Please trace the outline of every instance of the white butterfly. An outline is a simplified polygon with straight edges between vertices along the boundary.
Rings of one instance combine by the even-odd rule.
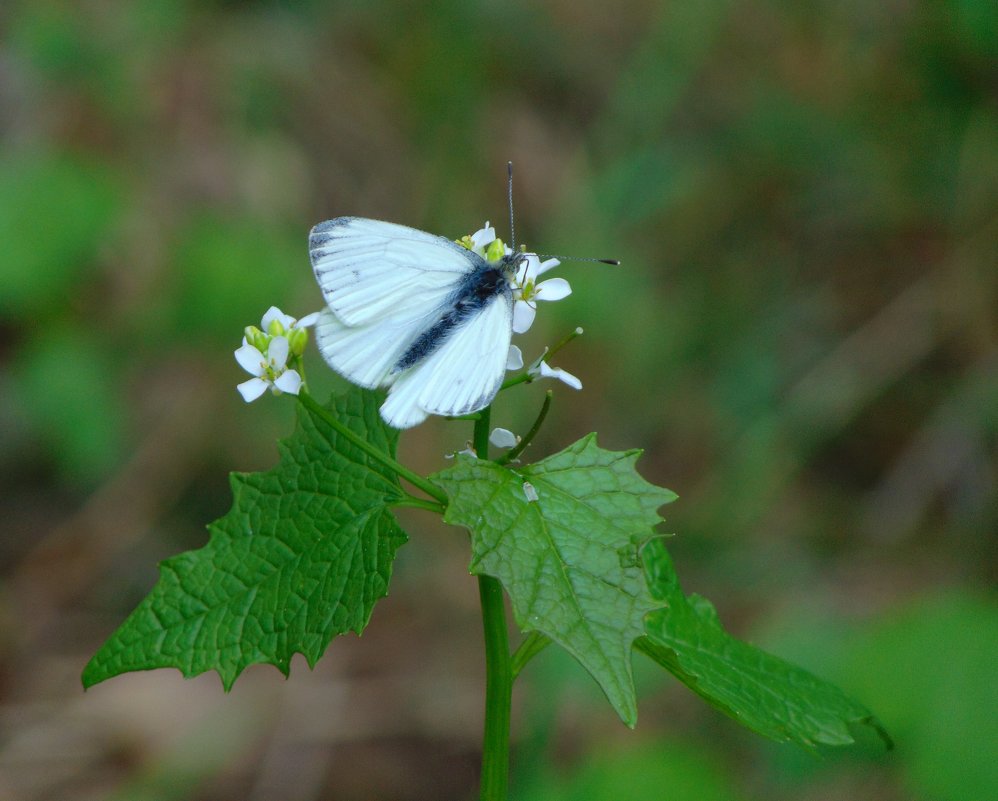
[[[383,419],[395,428],[407,428],[422,422],[430,414],[450,416],[467,414],[489,406],[504,380],[512,333],[515,273],[531,254],[508,252],[497,261],[488,261],[477,253],[450,240],[401,225],[355,217],[341,217],[315,225],[309,236],[310,260],[328,308],[321,313],[315,329],[318,348],[329,365],[352,382],[367,388],[389,387],[388,398],[380,409]]]

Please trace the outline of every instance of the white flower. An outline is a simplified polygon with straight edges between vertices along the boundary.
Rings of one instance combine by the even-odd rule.
[[[497,262],[504,256],[512,254],[512,250],[496,237],[494,229],[487,220],[483,228],[470,235],[466,235],[454,242],[459,245],[468,249],[489,262]]]
[[[558,301],[570,295],[572,291],[569,282],[561,277],[539,281],[540,276],[559,265],[560,261],[556,257],[543,260],[535,253],[522,253],[515,274],[511,279],[514,301],[512,327],[513,333],[522,334],[530,328],[536,316],[537,301]],[[504,255],[509,256],[514,251],[495,236],[495,230],[487,220],[483,228],[456,241],[462,246],[491,261],[497,261]],[[581,383],[578,378],[563,370],[551,368],[539,358],[528,370],[531,376],[556,378],[577,389],[581,389]],[[521,349],[511,344],[507,356],[506,370],[520,370],[524,364]]]
[[[537,278],[560,264],[559,260],[552,258],[541,262],[537,254],[526,254],[513,280],[515,301],[513,315],[513,332],[523,333],[529,329],[536,315],[536,300],[551,301],[561,300],[571,294],[571,287],[564,278],[552,278],[538,283]]]
[[[245,329],[241,347],[233,353],[237,361],[253,378],[238,385],[238,390],[247,403],[260,397],[268,387],[277,395],[283,392],[298,395],[303,380],[297,370],[288,368],[289,357],[294,362],[301,357],[307,343],[308,336],[306,328],[315,324],[319,316],[318,311],[298,319],[284,313],[276,306],[271,306],[263,316],[260,328],[249,326]]]
[[[483,228],[470,235],[470,249],[480,256],[485,257],[485,250],[488,245],[496,239],[495,229],[486,221]]]
[[[263,316],[261,323],[261,329],[265,332],[281,335],[285,335],[289,332],[298,329],[302,329],[314,325],[319,316],[319,312],[312,313],[300,319],[296,319],[284,313],[277,306],[271,306]],[[279,324],[280,330],[270,331],[272,325],[275,321]]]
[[[513,447],[518,443],[519,439],[514,433],[506,429],[497,427],[490,434],[489,440],[492,445],[498,448],[508,449]]]
[[[260,397],[268,387],[275,394],[286,393],[298,395],[303,380],[297,371],[286,367],[290,350],[289,339],[284,336],[274,336],[269,342],[266,355],[244,338],[242,346],[233,353],[237,362],[254,377],[238,385],[237,389],[247,403]]]
[[[571,387],[577,390],[581,390],[582,384],[580,380],[575,376],[560,368],[552,368],[542,359],[537,362],[528,369],[528,373],[535,378],[553,378],[561,381]]]

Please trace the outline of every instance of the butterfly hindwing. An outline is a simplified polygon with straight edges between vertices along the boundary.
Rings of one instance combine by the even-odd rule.
[[[321,313],[315,328],[315,337],[320,353],[331,367],[357,385],[371,389],[386,385],[392,378],[392,369],[410,344],[415,326],[422,328],[421,318],[413,319],[387,317],[366,325],[350,327],[342,322],[327,308]]]
[[[508,293],[495,294],[485,305],[453,332],[423,361],[414,368],[403,373],[391,387],[388,397],[381,410],[383,418],[393,426],[404,428],[420,423],[430,414],[450,416],[466,414],[479,410],[490,403],[504,380],[512,330],[512,296]]]

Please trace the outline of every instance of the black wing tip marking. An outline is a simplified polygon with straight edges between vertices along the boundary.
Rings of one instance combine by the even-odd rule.
[[[312,228],[309,234],[309,250],[313,251],[326,245],[335,236],[334,231],[338,228],[344,227],[357,218],[351,217],[340,217],[333,219],[324,221],[319,223]]]
[[[335,228],[347,225],[357,218],[350,216],[343,216],[321,222],[314,226],[311,230],[310,235],[321,234],[330,232]]]

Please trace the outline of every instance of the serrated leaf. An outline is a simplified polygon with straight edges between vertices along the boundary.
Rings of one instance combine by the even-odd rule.
[[[633,467],[641,451],[613,452],[599,448],[592,434],[559,453],[517,471],[488,461],[465,458],[432,478],[451,496],[444,521],[466,527],[471,533],[473,555],[470,572],[499,578],[511,599],[515,618],[522,631],[540,631],[570,652],[594,677],[623,721],[632,727],[636,720],[636,702],[631,669],[632,641],[643,634],[643,616],[659,605],[649,594],[640,564],[639,550],[661,520],[656,509],[676,498],[675,494],[646,482]],[[532,488],[538,500],[527,500]]]
[[[386,594],[395,553],[406,538],[388,507],[404,496],[394,473],[359,450],[318,416],[298,406],[298,424],[292,436],[279,444],[280,464],[269,472],[232,475],[233,508],[211,526],[208,545],[162,562],[159,582],[85,667],[82,681],[87,687],[124,672],[174,666],[187,677],[215,669],[227,690],[250,663],[270,663],[287,675],[293,653],[302,653],[313,667],[334,636],[351,630],[360,633],[368,622],[374,603]],[[382,424],[378,411],[379,400],[374,394],[355,389],[335,399],[330,412],[357,434],[388,454],[394,454],[398,433]]]
[[[638,640],[637,647],[665,667],[691,689],[717,708],[752,730],[778,741],[791,741],[809,749],[822,745],[841,746],[855,742],[848,726],[863,724],[875,729],[890,748],[890,738],[870,711],[835,686],[794,665],[729,635],[721,626],[716,611],[709,601],[696,595],[685,596],[677,580],[669,554],[660,539],[645,545],[642,555],[651,592],[667,606],[651,612],[646,619],[647,636]]]

